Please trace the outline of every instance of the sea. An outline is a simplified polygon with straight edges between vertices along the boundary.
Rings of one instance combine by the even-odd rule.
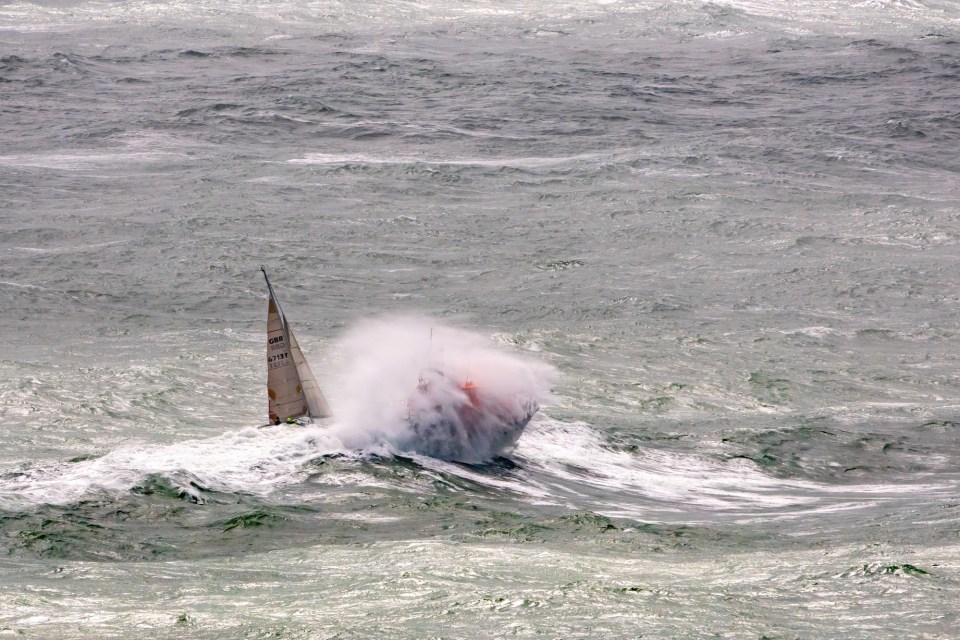
[[[0,638],[492,639],[499,638],[960,639],[960,4],[954,0],[0,0]],[[466,336],[481,351],[527,367],[549,389],[513,450],[467,463],[434,457],[372,428],[356,438],[342,417],[345,398],[376,405],[380,384],[356,384],[356,366],[384,375],[396,369],[378,364],[400,343],[431,346],[433,328]],[[266,426],[266,291],[263,264],[335,417],[315,424]],[[409,327],[419,341],[363,334],[372,327]]]

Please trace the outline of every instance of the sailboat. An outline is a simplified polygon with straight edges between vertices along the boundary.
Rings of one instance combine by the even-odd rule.
[[[301,350],[281,308],[265,269],[261,267],[269,293],[267,320],[267,372],[268,416],[270,425],[284,422],[301,424],[316,419],[331,417],[332,413]]]
[[[535,400],[508,394],[494,394],[469,381],[458,382],[439,367],[433,366],[421,373],[419,383],[403,403],[408,436],[400,445],[405,449],[442,459],[471,463],[487,461],[512,449],[539,407]],[[268,426],[284,423],[303,424],[332,416],[332,412],[320,389],[278,301],[265,269],[261,266],[269,294],[267,321],[267,354]]]

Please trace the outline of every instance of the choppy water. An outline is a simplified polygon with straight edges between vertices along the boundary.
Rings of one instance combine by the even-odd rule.
[[[341,637],[954,638],[960,619],[960,250],[960,6],[939,1],[773,2],[262,3],[208,0],[196,3],[0,2],[0,549],[0,633],[22,637]],[[335,409],[348,362],[337,340],[360,318],[418,313],[488,336],[491,345],[557,367],[556,402],[540,411],[510,458],[472,467],[378,446],[347,448],[329,427],[264,429],[262,262]]]

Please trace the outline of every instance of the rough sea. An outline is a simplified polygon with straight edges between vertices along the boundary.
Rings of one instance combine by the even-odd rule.
[[[478,1],[0,1],[0,638],[523,638],[960,639],[960,3],[950,0],[690,0]],[[334,425],[260,427],[267,417],[263,264],[335,413],[353,362],[342,340],[365,322],[404,317],[468,332],[499,353],[555,369],[552,394],[509,455],[476,465],[444,461],[377,440],[348,446]]]

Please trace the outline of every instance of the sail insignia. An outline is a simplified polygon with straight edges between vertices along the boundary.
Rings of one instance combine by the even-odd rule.
[[[261,266],[269,291],[267,322],[267,372],[268,414],[270,422],[275,424],[284,421],[303,417],[318,418],[330,417],[332,413],[285,317],[267,276],[265,269]]]

